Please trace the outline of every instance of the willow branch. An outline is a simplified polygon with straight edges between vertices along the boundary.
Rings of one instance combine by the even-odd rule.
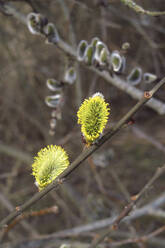
[[[144,92],[127,83],[127,82],[116,76],[112,77],[110,75],[107,71],[101,71],[92,66],[85,67],[94,72],[101,77],[108,83],[114,86],[130,95],[133,99],[137,100],[141,99],[144,93]],[[165,103],[164,103],[157,99],[153,98],[149,101],[148,101],[146,105],[154,110],[161,115],[164,115],[165,113]],[[70,56],[75,57],[73,58],[77,59],[76,55],[76,51],[70,46],[62,40],[61,39],[57,45],[59,48]]]
[[[10,231],[15,225],[21,222],[22,224],[22,220],[26,219],[30,217],[36,217],[50,214],[54,213],[52,214],[58,214],[59,212],[59,211],[57,206],[53,206],[53,207],[46,208],[38,211],[34,211],[25,213],[19,216],[12,222],[8,226],[4,231],[4,235]]]
[[[165,84],[165,78],[164,78],[150,91],[145,93],[144,95],[138,103],[120,120],[110,129],[110,131],[105,134],[99,141],[99,142],[87,148],[76,158],[74,162],[72,162],[70,166],[62,173],[49,185],[43,190],[42,191],[37,193],[30,199],[21,206],[17,207],[16,210],[11,213],[5,218],[0,222],[0,228],[6,227],[7,223],[8,224],[18,216],[24,211],[42,198],[49,192],[54,189],[63,182],[63,180],[67,177],[84,161],[108,140],[112,138],[121,128],[125,123],[129,121],[132,116],[158,91],[159,88]]]
[[[127,6],[133,10],[137,13],[141,14],[145,14],[151,16],[158,16],[165,15],[165,11],[152,11],[146,10],[139,5],[134,2],[133,0],[120,0],[121,2],[122,3]]]
[[[103,78],[106,82],[112,85],[125,92],[129,95],[134,99],[136,100],[140,100],[143,96],[144,92],[129,84],[125,81],[118,77],[117,76],[111,77],[109,73],[105,71],[100,71],[94,67],[92,66],[86,66],[86,68],[94,72],[99,76]],[[151,100],[146,103],[146,105],[158,113],[158,114],[163,115],[165,114],[165,103],[157,99],[153,98]],[[69,45],[61,39],[60,39],[57,45],[59,49],[60,49],[66,54],[77,60],[77,56],[76,51],[73,47]],[[15,9],[13,5],[5,3],[5,7],[9,14],[16,18],[24,24],[26,25],[26,16],[21,13],[17,10]]]

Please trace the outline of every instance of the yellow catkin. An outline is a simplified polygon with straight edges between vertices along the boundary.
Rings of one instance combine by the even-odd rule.
[[[78,118],[78,122],[81,126],[81,131],[85,138],[87,143],[90,144],[94,142],[102,133],[107,123],[109,114],[110,112],[109,104],[105,102],[103,95],[101,93],[97,93],[88,99],[85,99],[84,101],[80,107],[77,113]]]
[[[54,145],[50,145],[40,150],[37,155],[34,159],[34,163],[32,165],[32,174],[35,178],[36,182],[37,187],[38,185],[39,190],[41,190],[49,184],[65,170],[69,165],[68,155],[62,147]]]

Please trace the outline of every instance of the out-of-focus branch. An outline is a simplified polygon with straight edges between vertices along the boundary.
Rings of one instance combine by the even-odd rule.
[[[137,100],[141,99],[142,95],[143,97],[144,92],[140,90],[129,84],[117,76],[111,77],[109,73],[105,71],[100,71],[94,67],[90,66],[91,67],[86,67],[91,70],[101,77],[107,81],[107,83],[111,84],[114,86],[130,95],[131,97]],[[165,103],[164,103],[157,99],[153,98],[148,102],[147,101],[146,105],[154,110],[158,113],[162,115],[164,115],[165,113]],[[73,56],[76,60],[76,51],[66,43],[64,41],[60,40],[59,44],[58,42],[58,47],[63,51],[69,55]]]
[[[4,233],[5,234],[11,230],[14,226],[20,222],[22,223],[21,221],[30,217],[34,217],[41,216],[49,214],[58,214],[59,210],[58,212],[58,207],[56,206],[52,206],[54,207],[47,208],[37,211],[28,212],[23,214],[19,216],[11,223],[8,226],[5,230]]]
[[[9,3],[5,3],[2,1],[0,1],[1,11],[3,13],[7,15],[11,15],[16,18],[23,23],[26,24],[26,16],[17,10],[13,5]]]
[[[33,11],[37,12],[36,4],[35,1],[31,0],[5,0],[5,2],[24,2],[28,4],[33,10]]]
[[[40,239],[48,238],[46,239],[53,238],[59,238],[72,237],[83,234],[86,235],[90,233],[100,229],[105,228],[108,226],[112,225],[116,217],[117,216],[113,217],[112,217],[96,221],[89,224],[75,227],[71,229],[68,229],[50,234],[48,235],[44,235],[40,236]],[[123,220],[123,222],[127,222],[128,220],[128,223],[133,220],[135,220],[141,217],[149,215],[155,217],[157,217],[157,212],[159,213],[160,210],[156,208],[159,208],[165,204],[165,193],[164,193],[157,198],[146,205],[138,209],[135,209],[128,217]],[[163,215],[159,215],[160,217]],[[114,235],[114,234],[115,233],[111,234]]]
[[[4,205],[7,210],[11,211],[15,208],[14,207],[7,197],[0,192],[0,201],[2,205]],[[29,233],[32,233],[30,234],[34,237],[38,235],[38,233],[29,223],[24,220],[21,223],[22,227]],[[1,240],[3,237],[3,232],[0,238]]]
[[[152,208],[150,208],[148,214],[162,220],[163,219],[165,219],[165,211],[160,209],[156,209],[156,210]]]
[[[165,232],[165,225],[161,227],[147,235],[142,236],[137,238],[131,238],[124,240],[114,242],[110,242],[110,245],[112,245],[112,247],[117,247],[127,244],[135,243],[136,244],[143,242],[141,243],[145,243],[150,239],[151,239],[156,236],[163,232]]]
[[[28,164],[32,162],[32,157],[30,156],[31,155],[20,150],[10,146],[0,143],[0,153],[3,153],[7,155],[15,158]]]
[[[137,13],[141,14],[145,14],[151,16],[158,16],[165,15],[165,11],[152,11],[146,10],[139,5],[137,4],[132,0],[120,0],[121,2],[122,3],[132,9]]]
[[[2,248],[37,248],[35,247],[42,248],[57,248],[61,247],[70,248],[89,248],[89,244],[87,242],[83,242],[71,240],[49,239],[50,240],[45,239],[47,240],[31,240],[23,242],[18,242],[2,244],[1,247]],[[98,248],[106,248],[106,246],[104,245],[99,245]]]
[[[131,196],[131,201],[123,210],[120,214],[114,221],[106,231],[97,239],[96,239],[90,247],[91,248],[96,248],[99,243],[104,240],[106,236],[107,236],[112,232],[115,230],[117,230],[121,221],[127,216],[128,216],[130,212],[131,212],[133,208],[141,198],[144,194],[153,184],[165,171],[165,165],[164,165],[160,168],[158,168],[153,176],[145,185],[138,194],[132,197]]]
[[[125,92],[129,95],[136,100],[140,100],[144,93],[144,92],[127,83],[127,82],[116,76],[112,77],[111,77],[109,73],[105,71],[100,71],[94,67],[91,66],[85,67],[94,72],[101,77],[110,84]],[[165,113],[165,103],[157,99],[153,98],[145,104],[147,105],[147,106],[154,110],[161,115],[164,115]],[[69,45],[61,39],[60,39],[57,45],[61,50],[69,56],[73,56],[72,57],[77,60],[76,51],[73,47]],[[22,23],[26,24],[26,17],[22,14],[21,14],[15,9],[13,5],[5,4],[5,8],[9,11],[8,12],[21,21]]]
[[[67,242],[65,242],[65,238],[72,237],[82,236],[89,237],[93,236],[92,234],[97,230],[104,228],[112,224],[115,218],[114,217],[110,217],[105,219],[96,221],[86,225],[79,226],[69,229],[64,230],[50,234],[46,235],[41,235],[39,236],[35,239],[29,241],[27,240],[21,242],[14,245],[14,248],[20,248],[22,244],[26,245],[26,248],[30,247],[29,248],[34,246],[34,244],[44,248],[45,246],[51,242],[55,242],[57,245],[58,239],[62,239],[64,244],[70,242],[67,238]],[[156,209],[164,205],[165,201],[165,193],[163,193],[163,194],[143,207],[134,210],[131,215],[124,219],[123,222],[128,221],[128,223],[131,221],[136,219],[140,217],[146,216],[151,214],[153,216],[157,215],[157,211],[159,213],[160,209]],[[158,238],[153,237],[148,240],[148,244],[156,245],[160,247],[164,247],[165,240]],[[112,233],[112,237],[128,238],[130,237],[129,233],[123,232],[118,230]],[[8,246],[2,245],[2,248],[9,248],[13,247],[13,243],[11,244],[7,243]],[[84,244],[84,248],[89,248],[89,244]],[[100,245],[97,247],[104,247],[104,245]],[[40,245],[43,244],[43,246]],[[162,216],[161,214],[160,217]]]
[[[72,22],[68,6],[67,5],[64,0],[58,0],[58,1],[61,6],[63,10],[65,19],[66,19],[66,23],[69,23],[69,35],[70,41],[75,50],[77,45],[76,39],[76,35],[74,29],[73,22]],[[80,75],[80,70],[78,62],[76,60],[75,67],[77,76],[76,81],[75,87],[76,93],[76,103],[78,107],[81,103],[82,99],[82,87]]]
[[[132,125],[132,130],[135,135],[140,138],[144,139],[151,144],[164,153],[165,153],[165,145],[164,145],[161,143],[155,138],[151,135],[150,135],[145,132],[140,128],[138,126],[134,125],[133,127]]]

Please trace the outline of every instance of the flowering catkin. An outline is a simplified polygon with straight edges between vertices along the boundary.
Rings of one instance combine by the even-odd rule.
[[[39,190],[41,190],[49,184],[65,170],[69,165],[68,155],[62,147],[54,145],[50,145],[40,150],[37,155],[34,159],[34,163],[32,165],[32,175],[35,177],[36,181],[36,185],[38,186]]]
[[[78,118],[78,122],[81,126],[81,131],[84,136],[88,145],[92,144],[102,133],[105,127],[108,120],[109,113],[110,109],[108,106],[109,104],[105,102],[103,95],[101,93],[97,93],[88,99],[85,99],[81,106],[80,107],[77,114]]]

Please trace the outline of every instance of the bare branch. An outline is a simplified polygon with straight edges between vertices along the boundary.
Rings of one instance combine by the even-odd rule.
[[[150,239],[151,239],[156,236],[165,231],[165,225],[159,228],[147,235],[142,236],[137,238],[131,238],[124,240],[114,242],[110,242],[110,245],[114,246],[112,247],[116,247],[126,244],[135,243],[137,244],[142,242],[142,243],[146,242],[145,243]]]
[[[38,238],[42,239],[47,238],[47,239],[52,238],[58,238],[73,237],[79,235],[87,235],[91,232],[93,232],[100,229],[105,228],[108,226],[112,225],[117,216],[113,217],[112,217],[96,221],[89,224],[85,225],[78,226],[73,228],[60,231],[51,234],[45,235],[43,235]],[[164,193],[161,195],[156,199],[152,201],[146,205],[138,209],[135,209],[127,218],[123,219],[123,222],[129,222],[143,216],[150,215],[158,217],[157,216],[157,211],[158,213],[161,211],[156,209],[160,207],[165,203],[165,193]],[[161,217],[162,215],[160,214],[159,216]]]
[[[132,197],[131,196],[131,201],[123,210],[120,214],[115,220],[109,228],[97,239],[94,242],[90,247],[91,248],[96,248],[99,243],[104,240],[104,238],[110,234],[113,231],[117,229],[121,221],[131,212],[133,208],[136,204],[141,198],[144,194],[151,186],[159,177],[161,175],[165,172],[165,165],[164,165],[160,168],[158,168],[153,176],[145,185],[138,194]]]

